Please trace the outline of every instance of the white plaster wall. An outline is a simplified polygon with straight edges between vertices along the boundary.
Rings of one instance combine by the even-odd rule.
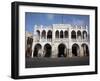
[[[81,49],[81,45],[84,43],[88,45],[89,48],[89,41],[83,41],[83,39],[78,39],[77,36],[77,32],[78,30],[81,31],[81,33],[83,36],[82,32],[84,31],[86,31],[88,34],[88,30],[86,29],[87,27],[84,29],[81,25],[81,27],[76,26],[72,26],[69,24],[54,24],[51,26],[46,27],[42,25],[38,26],[35,25],[35,31],[33,33],[36,35],[33,35],[33,39],[34,37],[33,41],[33,45],[32,49],[34,53],[34,48],[36,44],[40,44],[42,46],[42,50],[44,50],[45,43],[46,44],[50,44],[52,48],[51,58],[52,56],[52,58],[56,58],[58,55],[58,46],[62,43],[67,47],[65,48],[69,49],[69,55],[67,56],[72,57],[72,45],[76,43],[77,44],[78,44],[80,49]],[[59,37],[60,37],[60,31],[63,31],[63,37],[64,37],[64,31],[67,30],[68,32],[68,38],[64,38],[63,39],[59,38],[57,39],[55,36],[55,33],[58,29],[59,33]],[[47,38],[47,34],[49,30],[52,31],[52,41],[48,41]],[[76,39],[73,41],[71,37],[71,32],[74,30],[76,33]],[[46,39],[44,39],[46,40],[42,39],[42,31],[45,30],[46,32]],[[40,37],[38,37],[37,30],[41,31],[40,32]],[[78,56],[83,56],[83,54],[79,54]],[[42,57],[45,55],[41,55]],[[37,39],[40,38],[39,40]],[[32,56],[33,58],[33,55]]]

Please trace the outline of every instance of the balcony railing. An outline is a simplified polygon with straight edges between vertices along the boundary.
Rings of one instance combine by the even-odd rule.
[[[65,42],[71,41],[74,42],[89,42],[89,39],[77,39],[79,38],[75,39],[71,39],[71,40],[67,38],[57,38],[53,39],[53,41],[58,42],[62,41]],[[41,38],[43,39],[38,39],[35,41],[40,42],[52,42],[52,39],[47,39]]]
[[[61,42],[59,41],[67,42],[70,40],[67,38],[57,38],[53,40],[56,42]]]
[[[89,40],[87,39],[71,39],[73,43],[74,42],[89,42]]]
[[[53,40],[56,42],[60,42],[61,41],[66,42],[70,41],[75,42],[89,42],[89,40],[87,39],[71,39],[71,40],[67,38],[61,38],[63,39],[59,38],[61,39],[57,38]]]
[[[41,39],[42,42],[52,42],[52,39]]]

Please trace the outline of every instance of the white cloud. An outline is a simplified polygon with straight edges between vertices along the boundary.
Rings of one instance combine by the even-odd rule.
[[[72,23],[75,25],[85,25],[84,21],[82,20],[77,19],[73,19]]]
[[[50,21],[51,20],[54,18],[54,15],[52,14],[48,14],[47,17]]]

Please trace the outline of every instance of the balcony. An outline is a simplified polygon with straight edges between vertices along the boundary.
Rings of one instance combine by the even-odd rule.
[[[57,42],[63,41],[64,42],[68,42],[70,40],[67,38],[55,38],[54,41]]]
[[[41,42],[52,42],[52,39],[41,39]]]
[[[71,39],[72,42],[89,42],[89,39]]]
[[[62,42],[60,41],[65,42],[70,42],[68,41],[75,42],[89,42],[89,39],[77,39],[79,38],[75,39],[71,39],[71,40],[68,38],[55,38],[54,40],[50,39],[43,39],[45,38],[39,39],[39,38],[35,41],[40,42],[52,42],[53,41],[58,42]]]

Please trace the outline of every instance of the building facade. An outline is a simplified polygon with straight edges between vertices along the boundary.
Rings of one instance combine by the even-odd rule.
[[[32,55],[32,49],[33,37],[33,33],[27,32],[26,30],[25,35],[25,56],[27,57],[31,57]]]
[[[87,26],[86,27],[82,27],[81,25],[81,27],[69,25],[70,24],[54,24],[51,26],[47,26],[47,27],[40,25],[42,26],[39,26],[35,25],[33,33],[33,39],[32,48],[32,52],[31,56],[32,58],[35,57],[49,57],[53,58],[62,57],[67,57],[65,58],[69,57],[80,56],[80,57],[85,56],[89,56],[89,30]]]

